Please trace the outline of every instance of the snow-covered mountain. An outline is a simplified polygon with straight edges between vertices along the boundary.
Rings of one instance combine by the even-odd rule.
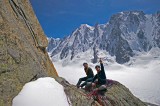
[[[47,51],[51,51],[50,52],[55,50],[56,48],[59,44],[61,40],[59,39],[61,38],[55,38],[57,39],[53,38],[47,38],[49,43],[47,49]]]
[[[97,24],[94,26],[90,26],[86,24],[83,24],[67,37],[62,39],[59,39],[49,38],[49,45],[47,49],[49,53],[53,60],[54,61],[61,60],[65,62],[66,63],[71,60],[73,61],[78,59],[83,58],[87,61],[91,61],[96,64],[98,58],[104,57],[107,61],[112,60],[117,62],[121,64],[128,62],[130,58],[137,54],[137,52],[148,52],[152,48],[156,47],[160,48],[160,12],[158,12],[154,14],[146,14],[142,11],[127,11],[125,12],[121,12],[116,14],[111,17],[109,21],[105,24]],[[114,59],[109,58],[109,57],[113,57]]]
[[[132,60],[128,62],[130,63],[124,64],[119,64],[115,62],[114,63],[108,62],[108,65],[104,64],[105,74],[106,72],[107,79],[112,79],[118,81],[126,86],[130,89],[132,93],[142,100],[150,103],[157,104],[157,106],[160,106],[160,82],[159,84],[160,78],[160,48],[156,47],[157,48],[153,48],[148,52],[140,52],[140,54],[135,56],[130,59]],[[67,65],[65,66],[62,64],[60,63],[64,62],[65,64],[65,60],[56,62],[54,60],[53,62],[57,71],[59,75],[60,76],[64,78],[72,84],[76,84],[79,78],[83,77],[86,75],[85,73],[82,65],[84,61],[84,59],[83,59],[76,61],[73,58],[73,61]],[[94,70],[95,65],[99,65],[99,63],[95,64],[88,62],[90,67],[93,69],[94,74],[96,74],[97,73],[95,69]],[[100,55],[103,56],[101,53],[104,53],[104,51],[101,51]],[[109,56],[106,58],[110,58]]]

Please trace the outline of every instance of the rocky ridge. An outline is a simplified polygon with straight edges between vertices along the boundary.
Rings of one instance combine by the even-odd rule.
[[[96,101],[92,96],[90,97],[86,96],[89,94],[82,89],[77,89],[76,86],[73,85],[68,83],[65,79],[59,77],[59,78],[56,79],[58,82],[64,86],[64,91],[65,91],[69,101],[70,105],[75,106],[102,106],[100,105],[107,106],[147,106],[147,104],[143,102],[139,99],[134,96],[126,87],[118,82],[110,80],[107,80],[112,82],[113,83],[108,85],[110,86],[107,86],[107,90],[108,90],[103,97],[101,97],[100,101]]]
[[[160,34],[160,13],[159,11],[154,14],[146,14],[142,11],[126,11],[124,12],[120,12],[111,16],[110,20],[107,23],[103,24],[97,24],[94,26],[90,26],[86,24],[83,24],[75,30],[68,36],[55,42],[52,42],[56,40],[53,37],[49,40],[53,43],[49,43],[48,50],[48,51],[51,55],[51,56],[55,62],[57,60],[55,59],[60,59],[64,61],[68,59],[71,61],[72,60],[77,58],[77,55],[81,54],[89,50],[93,50],[92,51],[90,56],[93,56],[93,62],[94,64],[97,60],[97,56],[98,52],[104,51],[108,52],[110,56],[116,56],[115,61],[121,64],[128,62],[132,56],[133,57],[138,52],[147,52],[151,50],[151,48],[157,47],[160,48],[160,42],[159,44]]]

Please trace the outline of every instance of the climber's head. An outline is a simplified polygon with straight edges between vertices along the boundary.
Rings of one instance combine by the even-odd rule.
[[[100,66],[98,65],[96,65],[95,68],[98,73],[100,70]]]
[[[88,68],[88,63],[83,63],[84,68]]]

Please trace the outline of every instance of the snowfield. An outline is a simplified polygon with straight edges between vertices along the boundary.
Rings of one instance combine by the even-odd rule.
[[[154,49],[153,49],[148,53],[145,52],[138,55],[138,56],[133,57],[130,62],[124,65],[122,65],[118,64],[112,60],[110,63],[109,61],[107,66],[105,63],[105,67],[107,78],[110,79],[116,80],[119,82],[123,84],[128,88],[129,88],[132,93],[143,101],[152,103],[160,105],[160,50],[156,48]],[[73,60],[73,62],[65,61],[59,61],[53,62],[60,76],[64,77],[67,80],[71,83],[74,84],[76,84],[79,78],[85,76],[85,73],[82,66],[83,62],[86,62],[85,57],[77,60]],[[94,66],[97,64],[93,64],[87,60],[89,64],[89,65],[94,71],[95,74],[96,72]],[[81,54],[87,57],[87,55]],[[102,53],[101,56],[103,57]],[[108,57],[111,58],[113,57]],[[65,65],[63,64],[66,63]]]
[[[67,101],[66,95],[65,95],[63,87],[57,82],[56,83],[55,79],[47,77],[48,78],[39,78],[38,80],[31,82],[27,83],[23,88],[21,92],[13,99],[13,103],[12,106],[69,106],[69,105]]]

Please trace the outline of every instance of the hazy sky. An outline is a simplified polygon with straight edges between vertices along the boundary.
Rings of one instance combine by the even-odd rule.
[[[44,30],[45,34],[49,37],[53,37],[57,38],[57,37],[61,38],[72,33],[76,28],[80,26],[80,24],[88,24],[93,26],[97,23],[106,23],[112,15],[118,12],[124,11],[135,10],[141,10],[147,13],[151,14],[152,13],[156,13],[159,9],[160,11],[160,0],[30,0],[34,10]]]

